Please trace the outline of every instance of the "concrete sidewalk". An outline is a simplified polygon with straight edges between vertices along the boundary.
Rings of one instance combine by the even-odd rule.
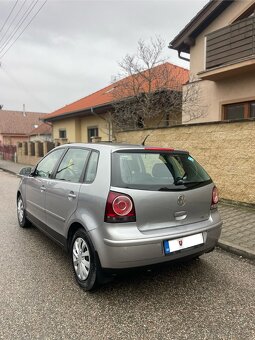
[[[11,161],[0,160],[0,169],[14,174],[18,174],[21,168],[26,167],[32,167],[32,165],[21,164],[19,163],[15,163]]]
[[[255,260],[255,209],[253,208],[223,203],[220,203],[219,208],[220,213],[223,220],[223,227],[221,236],[218,245],[222,248],[226,250],[241,256],[251,259]],[[0,169],[7,171],[11,173],[17,174],[21,168],[30,165],[19,164],[8,161],[0,160]]]

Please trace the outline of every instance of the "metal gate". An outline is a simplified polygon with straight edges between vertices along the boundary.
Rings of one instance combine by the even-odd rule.
[[[10,145],[0,145],[0,159],[14,161],[14,159],[16,151],[16,146]]]

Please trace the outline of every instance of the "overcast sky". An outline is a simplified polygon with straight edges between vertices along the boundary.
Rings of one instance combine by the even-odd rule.
[[[6,110],[21,110],[24,103],[27,111],[51,112],[65,105],[90,94],[110,84],[112,77],[117,75],[119,71],[118,63],[127,53],[131,54],[136,51],[137,41],[141,38],[146,40],[159,34],[166,43],[165,54],[169,62],[188,67],[188,63],[182,62],[177,56],[177,52],[169,49],[167,45],[202,7],[206,4],[209,0],[173,0],[127,1],[117,0],[113,1],[59,0],[48,0],[35,18],[15,43],[14,40],[46,0],[19,0],[5,26],[3,26],[17,0],[0,0],[0,102]],[[29,4],[34,7],[15,35],[9,40],[9,44],[3,49],[6,39],[10,36],[22,17],[22,13],[29,13]],[[1,57],[13,41],[14,43],[3,57]],[[15,16],[19,11],[19,16],[14,20]]]

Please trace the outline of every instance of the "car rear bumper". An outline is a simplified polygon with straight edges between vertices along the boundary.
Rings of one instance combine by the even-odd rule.
[[[115,269],[140,267],[154,264],[167,262],[194,255],[208,252],[214,248],[220,236],[222,224],[220,220],[215,223],[205,227],[205,226],[177,234],[170,233],[158,236],[153,236],[141,237],[138,239],[117,239],[98,236],[99,230],[95,229],[91,231],[91,238],[99,257],[102,268],[108,268]],[[168,240],[182,238],[186,236],[197,234],[198,233],[203,233],[204,243],[196,246],[184,249],[165,255],[163,243],[164,240]]]

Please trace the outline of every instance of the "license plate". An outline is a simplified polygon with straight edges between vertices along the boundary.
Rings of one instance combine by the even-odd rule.
[[[198,233],[200,234],[197,234],[180,238],[172,240],[165,240],[164,243],[164,248],[165,254],[169,254],[173,252],[188,248],[198,245],[203,244],[204,242],[202,233]]]

